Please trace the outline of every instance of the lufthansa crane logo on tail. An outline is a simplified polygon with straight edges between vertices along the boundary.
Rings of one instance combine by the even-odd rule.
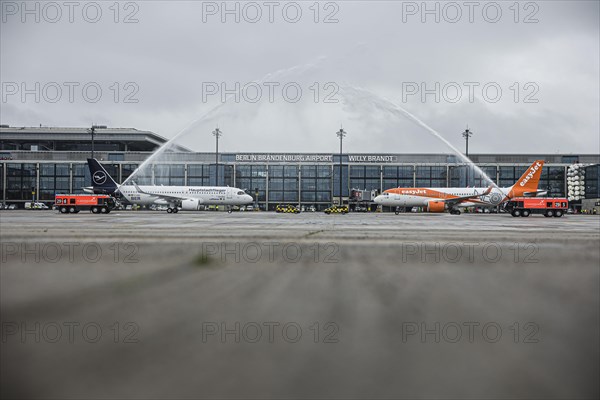
[[[98,185],[101,185],[105,183],[107,178],[106,173],[102,171],[98,171],[94,173],[92,178],[94,183]]]

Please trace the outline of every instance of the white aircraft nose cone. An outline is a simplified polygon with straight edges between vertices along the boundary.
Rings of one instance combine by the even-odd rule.
[[[380,204],[382,202],[383,198],[382,197],[384,196],[378,195],[380,196],[376,196],[374,200],[375,203]]]

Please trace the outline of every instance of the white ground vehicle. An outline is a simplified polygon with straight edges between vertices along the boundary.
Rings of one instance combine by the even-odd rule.
[[[50,208],[46,205],[46,204],[38,202],[26,202],[24,206],[25,209],[31,209],[46,210]]]

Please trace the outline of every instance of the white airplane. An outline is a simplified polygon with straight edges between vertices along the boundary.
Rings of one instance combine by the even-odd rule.
[[[538,185],[544,162],[543,160],[536,160],[513,186],[505,188],[494,187],[482,188],[395,188],[386,190],[374,199],[375,203],[385,206],[398,207],[424,207],[427,212],[443,212],[448,211],[452,214],[461,214],[460,208],[478,206],[496,206],[505,202],[514,197],[543,195],[547,192],[538,190]]]
[[[143,205],[167,205],[167,213],[177,213],[180,208],[186,211],[198,210],[200,205],[223,205],[228,206],[249,204],[253,202],[253,198],[242,190],[234,187],[202,186],[161,186],[153,185],[149,186],[129,185],[118,185],[99,162],[95,159],[87,159],[92,179],[93,186],[84,188],[85,192],[111,194],[118,192],[131,203]]]

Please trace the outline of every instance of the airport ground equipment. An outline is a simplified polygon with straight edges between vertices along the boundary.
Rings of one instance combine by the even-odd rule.
[[[348,206],[339,206],[335,205],[330,207],[323,211],[327,214],[331,214],[335,213],[340,214],[347,214],[348,212]]]
[[[64,214],[71,213],[77,213],[83,210],[88,210],[93,213],[99,213],[108,214],[115,206],[115,199],[109,195],[69,194],[57,194],[55,197],[55,208]]]
[[[514,217],[527,217],[532,214],[541,214],[547,217],[561,217],[568,211],[568,202],[567,198],[529,197],[521,197],[517,198],[514,198],[506,204],[505,209]]]
[[[276,213],[300,213],[300,209],[297,207],[290,204],[286,204],[282,205],[277,205],[275,209]]]

